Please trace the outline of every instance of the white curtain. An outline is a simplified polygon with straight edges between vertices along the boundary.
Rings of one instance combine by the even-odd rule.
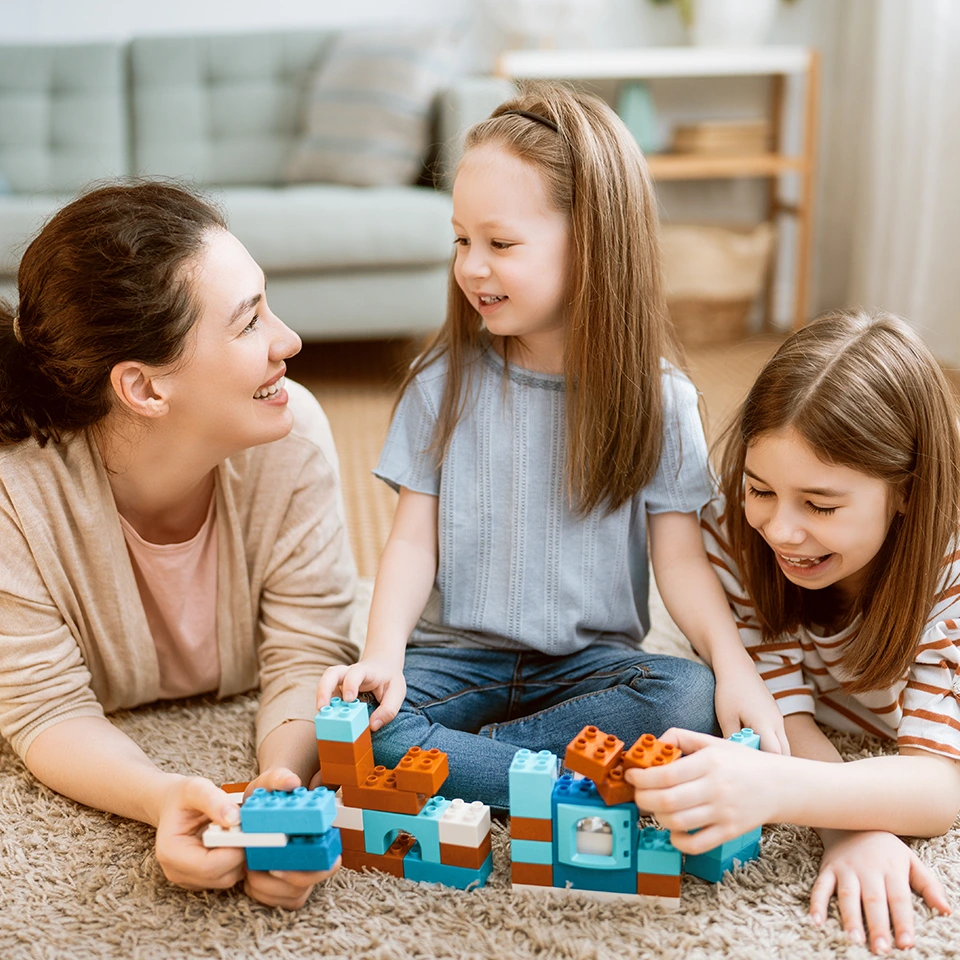
[[[849,302],[888,309],[910,319],[942,362],[960,367],[960,2],[956,0],[875,0],[871,26],[868,94],[864,118],[864,137],[857,152],[861,175],[855,187]]]

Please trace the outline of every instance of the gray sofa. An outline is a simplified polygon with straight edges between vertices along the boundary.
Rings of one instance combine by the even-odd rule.
[[[268,274],[272,309],[306,339],[347,339],[408,334],[435,328],[442,320],[451,241],[449,193],[429,186],[358,187],[321,183],[287,184],[283,173],[299,131],[302,98],[313,71],[337,35],[332,31],[300,31],[274,34],[133,39],[129,44],[0,47],[0,295],[15,295],[16,269],[23,249],[42,224],[63,202],[92,181],[128,174],[171,177],[198,185],[222,204],[232,229]],[[509,83],[495,79],[460,77],[439,95],[435,113],[435,145],[423,144],[425,156],[433,154],[442,187],[458,154],[458,134],[509,95]]]

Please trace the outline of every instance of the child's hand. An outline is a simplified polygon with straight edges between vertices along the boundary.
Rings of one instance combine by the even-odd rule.
[[[761,749],[768,752],[791,755],[782,715],[776,703],[756,669],[749,663],[747,669],[724,670],[720,664],[714,665],[716,679],[715,708],[717,719],[724,737],[728,737],[744,728],[750,728],[759,735]]]
[[[891,919],[897,948],[908,948],[914,946],[914,924],[911,888],[921,895],[929,906],[945,915],[952,912],[943,887],[934,873],[897,837],[885,832],[862,832],[822,831],[824,849],[819,876],[811,892],[810,911],[815,924],[820,925],[826,916],[830,900],[836,891],[843,928],[854,942],[864,943],[864,915],[871,948],[874,953],[887,954],[895,942],[891,939]]]
[[[343,701],[355,700],[359,692],[372,691],[379,705],[370,717],[370,730],[375,731],[395,718],[405,697],[406,687],[401,660],[399,666],[393,660],[365,658],[351,666],[337,665],[329,667],[322,676],[318,689],[317,703],[318,709],[327,705],[339,689]]]
[[[652,813],[664,828],[671,829],[671,843],[685,854],[700,854],[747,832],[764,823],[776,820],[778,783],[775,766],[787,761],[778,756],[757,751],[729,741],[673,727],[660,739],[679,746],[685,756],[665,766],[628,770],[624,777],[635,789],[635,802],[641,810]]]

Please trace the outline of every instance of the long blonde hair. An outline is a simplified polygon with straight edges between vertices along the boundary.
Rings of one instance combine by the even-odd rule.
[[[473,126],[466,135],[464,153],[483,145],[496,145],[536,168],[556,209],[569,215],[571,236],[564,359],[567,448],[567,484],[572,502],[583,515],[602,505],[613,511],[627,502],[652,479],[660,459],[663,430],[661,357],[679,364],[679,353],[668,317],[661,276],[657,203],[647,165],[635,140],[617,116],[602,100],[549,82],[526,85],[517,97],[500,105],[488,119]],[[483,344],[482,321],[456,283],[451,264],[446,322],[409,371],[401,386],[401,393],[420,372],[444,355],[449,367],[433,444],[440,458],[445,455],[469,394],[470,358],[477,355]],[[533,112],[557,125],[556,132],[546,125],[510,112],[518,110]],[[509,358],[509,342],[504,342],[504,354]]]
[[[953,549],[960,522],[960,441],[957,403],[945,375],[918,335],[903,321],[893,315],[859,310],[829,313],[790,336],[762,370],[737,416],[726,432],[720,482],[727,503],[725,523],[731,551],[756,610],[764,641],[772,641],[810,621],[814,594],[791,583],[778,568],[772,551],[746,520],[744,509],[744,465],[747,448],[765,433],[790,427],[803,437],[820,459],[884,480],[905,502],[904,514],[896,514],[880,552],[872,562],[863,588],[846,620],[862,615],[862,625],[843,650],[841,664],[852,679],[845,686],[851,693],[884,688],[902,678],[914,657],[916,644],[940,592],[944,589],[944,557]]]

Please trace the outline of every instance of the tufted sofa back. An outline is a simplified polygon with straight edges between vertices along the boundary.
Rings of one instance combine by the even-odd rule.
[[[302,105],[314,68],[329,49],[336,35],[333,31],[294,31],[270,34],[171,38],[138,38],[130,43],[130,66],[133,125],[133,167],[136,174],[185,176],[203,184],[238,185],[269,185],[282,183],[292,144],[297,133]]]

